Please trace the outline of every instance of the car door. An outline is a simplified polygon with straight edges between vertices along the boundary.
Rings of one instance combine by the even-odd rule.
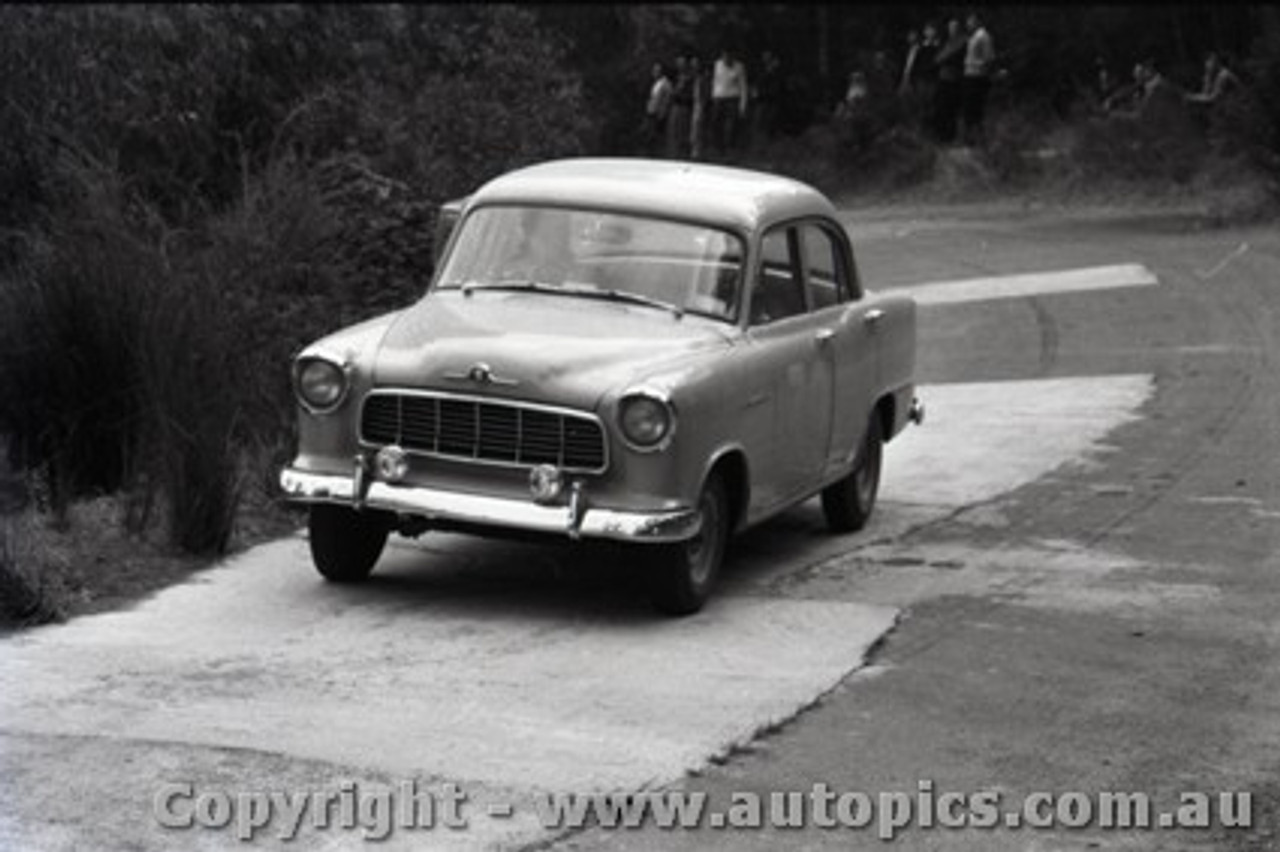
[[[828,458],[834,387],[833,359],[822,351],[830,344],[819,332],[825,320],[810,311],[803,281],[799,230],[791,224],[770,229],[762,238],[760,260],[754,275],[748,308],[748,338],[772,408],[772,439],[762,466],[753,476],[753,487],[762,489],[761,497],[771,503],[790,500],[820,479]]]
[[[834,376],[830,410],[829,440],[823,463],[824,475],[848,466],[859,446],[872,408],[877,379],[876,325],[882,314],[862,298],[847,241],[837,224],[823,220],[811,220],[799,225],[806,293],[815,321],[815,334],[822,343],[821,352]]]

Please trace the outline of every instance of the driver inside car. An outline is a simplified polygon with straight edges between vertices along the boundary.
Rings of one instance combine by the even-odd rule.
[[[547,210],[530,209],[521,213],[519,222],[520,237],[514,252],[503,266],[499,275],[500,280],[515,280],[560,285],[573,281],[577,284],[579,266],[571,246],[570,216],[567,212],[553,209]]]

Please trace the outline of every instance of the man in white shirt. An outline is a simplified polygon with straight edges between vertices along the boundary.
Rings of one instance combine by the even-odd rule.
[[[976,13],[970,13],[967,20],[967,27],[969,34],[964,64],[963,101],[964,135],[970,145],[982,140],[985,106],[991,82],[991,76],[994,69],[995,54],[993,40]]]
[[[730,49],[726,48],[714,64],[712,80],[712,116],[713,138],[721,153],[728,154],[737,146],[739,127],[747,112],[749,92],[745,66]]]

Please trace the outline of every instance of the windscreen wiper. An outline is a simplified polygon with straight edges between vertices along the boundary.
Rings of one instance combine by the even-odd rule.
[[[469,281],[462,284],[460,288],[464,296],[475,290],[500,290],[534,292],[579,296],[643,305],[671,312],[678,319],[683,317],[684,310],[676,305],[654,298],[616,289],[603,289],[586,285],[556,285],[528,279],[510,279],[492,282]]]
[[[604,299],[648,306],[671,312],[678,319],[682,318],[684,310],[674,304],[654,298],[622,290],[571,286],[560,289],[566,292],[591,298]]]
[[[461,284],[459,288],[464,296],[468,296],[473,290],[493,290],[526,291],[554,293],[565,292],[565,288],[555,285],[530,279],[508,279],[492,282],[468,281]]]

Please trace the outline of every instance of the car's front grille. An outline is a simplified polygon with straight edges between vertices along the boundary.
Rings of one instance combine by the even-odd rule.
[[[364,397],[359,434],[365,443],[377,445],[397,444],[410,451],[452,458],[518,465],[554,464],[567,470],[596,472],[604,469],[607,461],[604,432],[598,420],[592,415],[521,403],[422,391],[405,392],[376,390]]]

